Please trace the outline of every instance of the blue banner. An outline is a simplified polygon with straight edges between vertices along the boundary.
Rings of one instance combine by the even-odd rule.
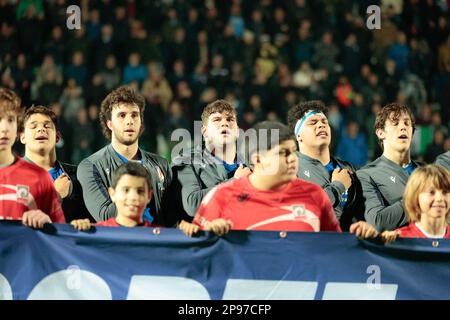
[[[396,243],[387,246],[367,241],[360,241],[351,234],[323,233],[232,232],[222,238],[206,233],[194,238],[188,238],[177,229],[127,228],[98,227],[90,232],[78,232],[69,225],[52,225],[42,231],[37,231],[15,222],[0,222],[0,300],[41,299],[209,299],[368,299],[450,299],[450,240],[433,241],[426,239],[399,239]]]

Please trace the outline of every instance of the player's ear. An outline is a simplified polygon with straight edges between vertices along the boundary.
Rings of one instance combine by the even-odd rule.
[[[25,136],[24,132],[20,132],[19,135],[20,142],[25,145]]]
[[[112,131],[112,121],[111,120],[107,120],[106,123],[107,127]]]
[[[61,132],[59,131],[57,131],[56,136],[56,143],[58,143],[60,141],[61,137]]]
[[[261,158],[259,153],[255,152],[251,155],[251,164],[252,162],[255,166],[255,164],[259,164],[261,162]]]
[[[108,192],[113,203],[114,201],[115,203],[115,197],[114,199],[115,195],[115,191],[114,188],[110,187],[108,188]]]
[[[206,130],[206,126],[202,125],[201,129],[201,133],[204,137]]]
[[[379,128],[377,128],[375,134],[376,132],[377,137],[381,140],[385,138],[385,134],[384,130],[383,130]]]

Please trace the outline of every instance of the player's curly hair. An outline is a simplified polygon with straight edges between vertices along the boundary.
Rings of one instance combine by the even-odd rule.
[[[287,122],[289,127],[292,132],[294,132],[295,126],[299,119],[300,119],[309,111],[314,111],[321,112],[327,115],[328,111],[328,107],[320,100],[312,100],[310,101],[300,102],[294,106],[288,111],[287,118]]]
[[[139,134],[141,134],[144,130],[144,117],[145,101],[144,97],[139,94],[130,86],[122,86],[117,88],[108,94],[101,104],[100,112],[99,116],[102,129],[104,136],[109,140],[111,140],[112,134],[111,130],[107,127],[107,121],[111,119],[112,109],[120,104],[126,104],[130,105],[134,104],[138,106],[140,112],[141,126]]]

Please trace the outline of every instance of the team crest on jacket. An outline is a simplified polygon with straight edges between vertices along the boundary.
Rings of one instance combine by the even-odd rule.
[[[27,186],[21,185],[17,185],[16,194],[18,200],[27,200],[29,195],[29,187]]]
[[[162,171],[159,166],[157,166],[157,170],[160,183],[164,183],[165,177]]]
[[[294,217],[299,217],[304,216],[306,212],[305,211],[305,206],[303,205],[294,205],[292,210]]]

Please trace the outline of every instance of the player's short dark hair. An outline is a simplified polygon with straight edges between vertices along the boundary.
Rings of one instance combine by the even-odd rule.
[[[377,113],[374,126],[375,132],[379,129],[384,130],[385,128],[386,122],[388,119],[395,123],[399,121],[400,118],[403,113],[407,114],[411,120],[411,125],[413,129],[413,134],[415,131],[415,119],[413,113],[407,105],[398,103],[389,103],[381,108],[381,110]],[[383,150],[383,144],[382,140],[378,139],[379,144]]]
[[[318,100],[313,100],[309,101],[301,102],[295,105],[288,111],[287,118],[287,122],[290,129],[293,133],[297,123],[308,111],[313,110],[311,111],[321,112],[327,115],[328,111],[328,107],[322,101]]]
[[[0,111],[4,112],[8,111],[12,111],[18,116],[20,116],[21,110],[21,98],[13,91],[9,89],[0,87]]]
[[[207,125],[210,115],[214,113],[224,113],[232,115],[236,117],[237,114],[235,108],[228,101],[221,99],[212,102],[207,105],[204,109],[201,115],[202,124],[205,126]]]
[[[248,146],[248,155],[250,156],[256,152],[262,152],[267,151],[272,149],[278,145],[286,141],[291,140],[296,141],[294,136],[288,126],[285,125],[277,121],[264,121],[256,124],[251,130],[254,130],[256,134],[256,141],[250,140]]]
[[[148,172],[145,168],[145,167],[140,164],[136,162],[131,161],[129,162],[121,165],[113,172],[112,177],[111,187],[115,189],[117,185],[118,182],[123,175],[128,175],[126,174],[136,177],[141,177],[145,179],[147,183],[149,190],[152,190],[152,187],[151,178]]]
[[[19,122],[19,127],[18,125],[19,132],[23,132],[25,127],[25,125],[29,118],[34,114],[42,114],[49,117],[53,123],[57,132],[59,131],[59,129],[57,117],[55,113],[50,109],[46,107],[41,105],[37,105],[37,106],[32,105],[32,106],[25,110],[23,113]]]
[[[144,120],[145,98],[141,95],[136,92],[131,86],[121,86],[109,93],[101,103],[100,112],[99,116],[102,129],[104,136],[109,140],[111,140],[112,134],[111,130],[107,127],[107,121],[111,119],[112,112],[112,108],[120,104],[127,104],[131,105],[135,104],[138,106],[140,113],[141,126],[139,135],[144,131]]]

